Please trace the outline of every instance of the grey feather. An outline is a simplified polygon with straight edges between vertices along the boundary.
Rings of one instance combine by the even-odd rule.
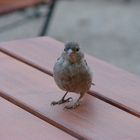
[[[69,43],[65,45],[65,47],[64,51],[56,62],[53,69],[53,73],[54,79],[56,83],[59,88],[65,91],[78,93],[83,97],[85,93],[89,90],[92,84],[92,74],[88,65],[85,59],[84,60],[84,55],[81,51],[78,44],[73,42],[69,42]],[[71,54],[68,53],[69,49],[71,49],[73,54],[73,55],[71,58],[76,58],[74,59],[70,59],[70,56]]]

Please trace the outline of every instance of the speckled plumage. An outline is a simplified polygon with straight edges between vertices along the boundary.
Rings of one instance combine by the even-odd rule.
[[[55,64],[53,69],[53,73],[54,79],[59,88],[63,90],[68,92],[72,92],[79,93],[80,95],[79,100],[78,98],[77,102],[72,106],[68,108],[74,108],[78,106],[79,101],[89,89],[91,87],[92,79],[92,75],[88,65],[87,64],[86,60],[84,59],[84,55],[81,51],[78,44],[74,42],[70,42],[66,44],[64,50],[61,55],[57,60]],[[59,104],[61,100],[59,102],[53,102],[55,106],[55,104]]]

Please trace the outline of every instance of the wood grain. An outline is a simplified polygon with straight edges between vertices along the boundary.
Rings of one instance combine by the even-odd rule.
[[[64,92],[57,88],[54,82],[52,77],[37,70],[4,54],[0,53],[0,68],[1,66],[0,73],[0,95],[4,98],[26,110],[47,122],[62,130],[79,139],[98,140],[104,139],[105,140],[125,140],[140,139],[139,128],[140,130],[140,120],[136,117],[132,116],[127,113],[97,99],[92,96],[87,94],[83,101],[82,105],[78,108],[74,110],[63,110],[63,106],[58,106],[54,107],[50,106],[51,101],[60,99],[63,96]],[[72,93],[69,95],[75,98],[78,96]]]
[[[123,70],[98,59],[95,58],[88,55],[86,55],[86,59],[94,73],[93,79],[96,86],[92,87],[91,90],[90,94],[100,99],[113,105],[134,115],[138,117],[140,117],[140,101],[139,103],[140,93],[139,95],[140,88],[139,83],[140,85],[140,79],[139,77],[127,72]],[[63,49],[63,43],[61,43],[50,38],[46,37],[31,39],[26,40],[14,41],[6,43],[1,43],[0,46],[0,50],[11,55],[13,55],[18,59],[25,62],[27,64],[31,65],[37,69],[41,71],[50,75],[52,75],[52,69],[54,64],[56,60],[60,55]]]
[[[43,121],[27,112],[16,106],[12,104],[1,98],[0,99],[0,113],[1,111],[0,120],[0,139],[3,140],[43,140],[48,140],[65,139],[74,140],[75,138],[67,134],[51,125]]]

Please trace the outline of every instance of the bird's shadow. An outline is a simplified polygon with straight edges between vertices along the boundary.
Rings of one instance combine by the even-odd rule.
[[[85,95],[85,96],[80,105],[81,106],[76,107],[78,108],[72,109],[64,109],[64,108],[66,104],[65,104],[61,106],[63,110],[59,115],[59,117],[64,119],[65,121],[69,122],[73,122],[75,119],[75,123],[79,123],[89,119],[92,118],[93,121],[95,116],[96,115],[94,107],[94,97],[93,97],[90,95]]]

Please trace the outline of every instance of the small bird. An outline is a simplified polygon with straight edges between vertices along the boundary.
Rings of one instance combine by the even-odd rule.
[[[61,55],[57,60],[54,66],[53,71],[53,76],[56,83],[59,88],[67,92],[65,94],[59,101],[54,101],[50,104],[53,105],[59,105],[67,102],[71,102],[69,101],[72,100],[72,97],[70,97],[66,99],[65,98],[68,93],[68,92],[72,92],[80,94],[80,95],[78,99],[74,104],[65,106],[66,109],[73,109],[79,106],[80,105],[80,101],[81,99],[90,88],[92,83],[92,74],[88,65],[87,64],[86,60],[84,59],[84,55],[80,49],[78,43],[74,42],[69,42],[65,44],[64,50]]]

